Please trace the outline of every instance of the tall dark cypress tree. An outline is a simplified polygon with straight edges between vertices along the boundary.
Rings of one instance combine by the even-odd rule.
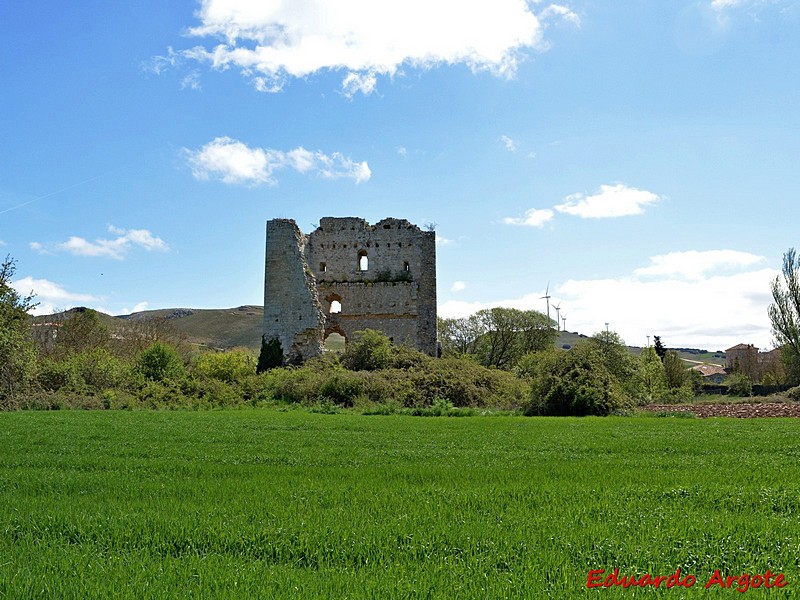
[[[655,351],[661,360],[663,362],[667,352],[667,348],[663,345],[661,341],[660,336],[654,336],[654,347]]]
[[[262,343],[256,371],[259,374],[273,368],[283,366],[284,358],[282,348],[278,338],[273,338],[268,341],[262,335]]]

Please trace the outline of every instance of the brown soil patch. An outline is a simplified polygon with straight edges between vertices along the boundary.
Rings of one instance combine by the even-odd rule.
[[[713,417],[753,418],[768,417],[800,417],[800,403],[789,403],[768,402],[764,403],[709,404],[697,405],[675,405],[653,404],[645,406],[644,410],[655,412],[690,412],[702,418]]]

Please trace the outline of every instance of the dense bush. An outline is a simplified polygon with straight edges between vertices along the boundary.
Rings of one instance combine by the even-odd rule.
[[[424,369],[417,370],[409,374],[409,378],[423,405],[430,405],[438,398],[447,400],[457,407],[479,407],[492,406],[506,408],[520,407],[524,403],[528,390],[527,385],[511,373],[497,369],[490,369],[468,360],[451,358],[443,358],[430,361]]]
[[[462,359],[435,359],[414,360],[411,367],[355,371],[344,369],[333,359],[327,357],[311,361],[301,368],[289,367],[274,369],[259,376],[260,393],[265,397],[312,406],[325,400],[341,406],[352,406],[360,404],[389,404],[399,407],[423,407],[432,405],[437,400],[449,402],[456,407],[492,407],[513,408],[522,406],[527,396],[527,384],[510,373],[494,369],[489,369]]]
[[[138,359],[138,366],[140,371],[146,379],[159,382],[170,379],[178,379],[186,374],[183,364],[175,348],[158,340],[141,353]]]
[[[249,375],[256,372],[256,361],[250,353],[244,350],[236,350],[227,352],[203,354],[196,358],[193,366],[195,372],[199,375],[228,383],[232,383],[243,380]]]
[[[752,396],[753,382],[746,374],[739,372],[734,372],[729,376],[727,381],[728,391],[728,395],[746,397]]]
[[[575,416],[594,415],[607,415],[628,405],[631,401],[624,394],[596,350],[585,345],[580,345],[567,352],[556,350],[536,354],[529,361],[529,367],[532,373],[530,402],[526,408],[527,414],[540,415],[571,415]]]
[[[372,371],[392,367],[392,359],[396,349],[388,337],[374,330],[367,329],[357,333],[358,338],[350,342],[341,359],[343,365],[348,369],[355,371]]]
[[[800,386],[796,386],[787,390],[786,395],[790,400],[796,401],[800,401]]]
[[[102,391],[113,388],[127,388],[133,386],[135,379],[131,365],[119,359],[106,350],[98,347],[67,356],[60,360],[46,358],[41,361],[38,376],[38,381],[41,388],[51,391],[61,390],[86,393]]]

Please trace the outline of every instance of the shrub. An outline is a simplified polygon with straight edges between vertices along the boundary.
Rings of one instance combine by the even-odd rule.
[[[72,361],[60,361],[49,358],[45,358],[39,362],[39,370],[37,380],[42,389],[48,391],[56,391],[62,389],[76,390],[82,387],[81,379],[77,371],[76,366]]]
[[[392,358],[395,348],[389,338],[378,331],[367,329],[357,333],[358,338],[350,343],[341,358],[342,365],[351,370],[356,371],[364,370],[369,371],[387,368],[391,366]]]
[[[786,391],[786,396],[791,400],[796,401],[800,401],[800,386],[795,386],[797,387],[793,387]]]
[[[321,400],[328,400],[340,405],[348,406],[352,406],[354,399],[363,393],[363,381],[357,376],[358,374],[345,371],[334,371],[322,380],[317,395]]]
[[[159,341],[157,341],[142,352],[138,359],[138,366],[140,371],[146,379],[153,381],[159,382],[171,379],[178,379],[184,376],[185,372],[183,364],[176,350],[171,346]]]
[[[73,363],[75,371],[83,383],[88,389],[99,392],[112,388],[124,386],[129,377],[130,370],[126,364],[105,349],[100,347],[87,350],[71,357],[68,362]]]
[[[748,376],[741,372],[734,372],[729,377],[727,382],[728,386],[728,395],[737,396],[748,397],[752,395],[752,391],[753,385],[751,380]]]
[[[526,409],[527,414],[582,416],[587,415],[606,415],[629,404],[629,400],[621,391],[618,384],[594,349],[586,346],[579,346],[568,352],[556,350],[539,353],[533,357],[531,391],[530,401]]]
[[[526,384],[511,373],[497,369],[491,369],[467,360],[452,358],[444,358],[430,361],[423,369],[408,374],[412,384],[424,405],[431,405],[436,398],[448,401],[457,407],[473,407],[494,406],[508,408],[520,407],[524,402],[528,389]]]
[[[255,359],[246,351],[240,350],[221,353],[207,353],[200,356],[194,361],[194,369],[197,374],[209,378],[228,383],[241,382],[256,370]]]
[[[84,393],[96,393],[113,388],[120,388],[131,387],[135,378],[132,372],[132,366],[116,357],[104,348],[94,348],[70,355],[60,360],[49,358],[42,359],[39,364],[38,383],[43,390],[52,391],[63,390],[67,392]]]

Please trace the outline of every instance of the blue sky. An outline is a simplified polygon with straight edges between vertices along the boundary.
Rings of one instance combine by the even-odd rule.
[[[783,251],[799,243],[796,202],[800,181],[800,3],[794,0],[608,1],[353,1],[258,2],[215,0],[156,3],[60,2],[42,1],[0,4],[0,252],[18,259],[17,288],[37,293],[40,313],[84,304],[113,314],[168,307],[216,308],[263,303],[264,221],[291,217],[308,233],[323,216],[359,216],[373,222],[389,216],[437,226],[439,314],[456,317],[497,305],[544,310],[547,287],[569,330],[590,334],[609,327],[635,346],[658,334],[667,345],[723,349],[742,341],[771,348],[768,317],[769,284],[780,268]]]

